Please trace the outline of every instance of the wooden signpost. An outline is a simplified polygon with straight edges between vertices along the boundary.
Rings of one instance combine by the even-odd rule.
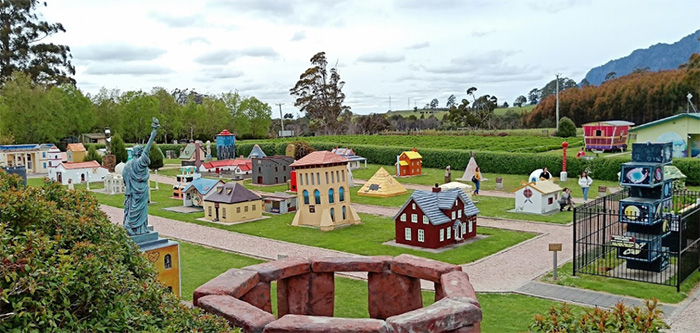
[[[557,280],[557,252],[562,251],[562,243],[550,243],[549,246],[549,251],[553,252],[553,280]]]

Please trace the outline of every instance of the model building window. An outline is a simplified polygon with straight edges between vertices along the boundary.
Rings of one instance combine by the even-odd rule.
[[[164,267],[165,269],[169,269],[172,268],[172,261],[171,256],[172,255],[168,254],[164,256]]]
[[[470,220],[468,223],[469,228],[468,231],[470,233],[474,232],[473,231],[473,221]]]
[[[222,218],[224,218],[225,220],[226,216],[226,208],[222,208]]]
[[[451,213],[451,218],[452,220],[456,219],[456,213],[457,212],[453,211]]]
[[[239,214],[241,213],[241,207],[237,207],[236,209],[236,213]]]
[[[315,200],[315,204],[321,204],[321,197],[320,192],[317,188],[314,192]]]
[[[252,207],[252,211],[256,211],[256,204],[253,204]]]
[[[462,210],[458,210],[457,213],[457,217],[460,218],[462,217]]]
[[[320,177],[320,172],[318,172],[317,171],[316,176],[317,179],[316,179],[319,186],[321,184]]]
[[[303,192],[304,204],[309,204],[309,194],[307,190],[304,190]]]
[[[447,228],[446,229],[446,237],[447,239],[451,239],[451,228],[449,227]]]
[[[423,224],[428,224],[429,222],[428,217],[424,215],[422,221],[423,219]]]
[[[331,183],[335,183],[335,174],[332,170],[330,173],[331,179]]]
[[[420,242],[424,242],[424,230],[420,229],[418,231],[418,241]]]
[[[305,184],[308,185],[309,185],[309,178],[308,173],[305,173],[305,177],[306,179]]]
[[[311,185],[315,185],[315,179],[313,173],[311,175]]]
[[[548,198],[548,203],[549,205],[553,204],[553,198],[551,197]]]
[[[334,191],[331,187],[328,191],[328,199],[329,203],[334,203]]]
[[[344,187],[340,187],[339,190],[339,201],[342,202],[344,201]]]
[[[211,217],[212,215],[212,207],[210,207],[212,206],[208,207],[208,216]]]
[[[346,207],[344,206],[342,206],[342,219],[345,220],[346,218]]]
[[[331,220],[334,222],[335,221],[334,216],[334,208],[330,208],[330,212]]]
[[[405,228],[405,240],[410,241],[411,239],[411,228]]]
[[[275,172],[278,172],[278,168],[277,165],[275,168]]]
[[[341,172],[342,178],[342,182],[345,182],[345,170],[342,170]]]
[[[415,210],[416,208],[416,204],[414,203],[412,203],[412,209]]]
[[[325,172],[325,180],[326,184],[329,184],[329,176],[328,172]]]
[[[441,242],[444,241],[444,229],[440,229],[440,240]]]
[[[406,215],[404,212],[402,215],[401,213],[400,220],[402,222],[406,222]]]
[[[244,212],[248,212],[248,206],[244,206]]]

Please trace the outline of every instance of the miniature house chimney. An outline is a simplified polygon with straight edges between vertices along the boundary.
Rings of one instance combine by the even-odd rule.
[[[434,187],[432,188],[432,192],[435,193],[441,192],[441,188],[438,185],[438,183],[435,183]]]
[[[413,148],[412,149],[413,152],[417,152],[417,148],[415,147]]]

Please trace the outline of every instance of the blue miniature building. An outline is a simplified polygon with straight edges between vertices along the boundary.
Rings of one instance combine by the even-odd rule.
[[[235,135],[234,135],[225,129],[220,133],[218,134],[216,140],[217,160],[235,159]]]

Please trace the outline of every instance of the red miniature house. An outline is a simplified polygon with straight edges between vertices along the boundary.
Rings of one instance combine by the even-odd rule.
[[[402,153],[401,155],[397,156],[397,176],[407,176],[422,175],[422,156],[418,153],[416,148],[413,148],[412,151],[407,151]]]
[[[431,191],[415,191],[394,217],[395,223],[396,243],[432,249],[439,248],[453,244],[463,242],[468,239],[475,237],[477,224],[476,215],[480,212],[461,189],[454,189],[442,191],[438,186]]]
[[[629,131],[630,127],[635,124],[627,121],[612,120],[614,121],[603,121],[584,124],[583,126],[586,150],[626,150]]]

